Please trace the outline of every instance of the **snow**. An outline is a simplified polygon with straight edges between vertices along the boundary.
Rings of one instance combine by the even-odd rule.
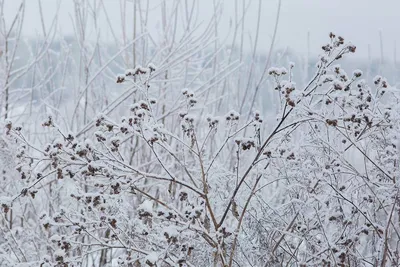
[[[64,257],[65,255],[65,251],[61,249],[59,249],[55,251],[54,254],[55,257]]]
[[[151,213],[153,212],[153,203],[149,200],[145,200],[144,202],[139,205],[138,209],[141,210],[142,210],[146,212]]]
[[[158,260],[159,257],[157,253],[156,252],[152,252],[148,254],[145,258],[145,260],[151,262],[149,263],[155,264]]]
[[[164,233],[167,233],[169,237],[174,237],[179,236],[179,233],[176,227],[171,225],[169,226],[165,228],[164,227],[164,231],[163,229]]]
[[[54,242],[61,241],[62,239],[62,237],[57,234],[55,234],[51,236],[50,239],[53,243]]]

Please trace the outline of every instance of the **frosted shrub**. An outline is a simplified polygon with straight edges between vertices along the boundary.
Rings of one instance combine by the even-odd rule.
[[[58,181],[53,188],[59,195],[48,209],[42,210],[38,220],[8,231],[4,230],[3,244],[14,251],[15,258],[50,266],[77,266],[89,256],[101,266],[116,258],[119,266],[371,266],[398,266],[399,190],[399,91],[388,84],[383,77],[375,77],[372,89],[362,78],[362,72],[356,69],[350,77],[336,62],[344,56],[355,52],[356,47],[331,33],[329,43],[323,46],[314,76],[304,88],[297,87],[290,73],[295,64],[290,63],[289,69],[273,67],[268,72],[273,81],[279,103],[279,113],[275,124],[262,127],[265,122],[258,110],[247,120],[234,110],[221,114],[202,115],[202,97],[188,87],[181,91],[182,107],[167,116],[180,123],[176,129],[157,117],[158,100],[149,91],[158,74],[154,63],[145,68],[138,66],[117,76],[116,83],[131,84],[137,89],[136,100],[121,118],[114,119],[101,113],[95,120],[95,126],[86,136],[63,132],[50,116],[42,125],[55,131],[59,137],[44,147],[36,147],[29,143],[21,130],[9,122],[6,126],[5,139],[18,144],[16,185],[22,193],[9,199],[1,198],[2,213],[5,217],[12,207],[34,206],[48,192],[41,186],[53,180]],[[31,251],[34,243],[47,253],[39,258]]]

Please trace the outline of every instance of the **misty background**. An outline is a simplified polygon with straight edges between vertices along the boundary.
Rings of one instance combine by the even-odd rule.
[[[385,76],[391,85],[398,86],[400,70],[397,62],[400,32],[398,25],[400,3],[395,0],[372,1],[354,0],[321,1],[315,0],[284,0],[280,2],[276,0],[224,1],[205,0],[196,3],[196,20],[199,25],[199,31],[204,30],[207,21],[212,19],[215,4],[220,16],[217,29],[219,45],[226,47],[226,52],[235,54],[241,44],[243,46],[245,57],[250,58],[256,46],[256,64],[261,68],[267,58],[276,24],[276,36],[271,55],[270,65],[286,65],[290,62],[296,62],[295,75],[302,76],[296,79],[301,87],[314,72],[315,63],[329,32],[334,32],[357,46],[357,53],[342,61],[342,66],[349,71],[357,68],[364,71],[366,80],[370,81],[377,74]],[[33,53],[31,47],[39,47],[43,38],[43,29],[47,30],[56,24],[55,36],[51,42],[51,48],[56,54],[60,49],[60,39],[69,44],[76,59],[79,55],[79,48],[76,42],[76,28],[74,14],[75,2],[87,5],[89,10],[98,16],[98,25],[94,25],[91,19],[87,20],[86,38],[91,42],[99,40],[108,48],[110,55],[118,52],[117,41],[122,45],[127,42],[123,37],[123,32],[127,36],[134,36],[134,0],[75,1],[69,0],[40,0],[42,7],[42,15],[37,1],[27,1],[24,13],[24,22],[22,26],[22,44],[18,48],[19,60],[16,61],[16,67],[25,65],[24,58]],[[165,1],[142,2],[140,8],[144,10],[149,4],[148,23],[145,28],[154,43],[162,42],[160,5]],[[20,5],[19,1],[5,0],[2,8],[5,27],[10,26]],[[236,50],[231,51],[234,23],[242,23],[235,20],[244,10],[246,14],[243,29],[238,30],[243,37],[243,43],[236,42]],[[124,71],[115,65],[110,67],[116,74]],[[109,14],[103,13],[102,9],[94,10],[95,5],[104,7]],[[166,1],[168,9],[174,9],[173,1]],[[261,13],[259,27],[257,28],[257,13]],[[22,80],[16,82],[16,86],[24,86]],[[117,57],[116,62],[122,63],[123,57]],[[183,31],[178,20],[178,33]],[[0,38],[0,45],[4,46],[3,38]],[[102,30],[96,32],[95,27]],[[110,76],[110,86],[112,81]]]

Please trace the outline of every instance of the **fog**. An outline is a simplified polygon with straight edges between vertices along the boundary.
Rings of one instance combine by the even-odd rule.
[[[400,17],[400,1],[394,0],[338,0],[332,1],[322,0],[282,0],[281,9],[276,42],[278,47],[288,47],[300,53],[305,53],[309,50],[311,55],[316,55],[317,51],[327,34],[332,31],[345,37],[357,45],[357,52],[356,57],[366,58],[370,55],[374,58],[381,58],[381,34],[383,55],[385,60],[394,61],[395,48],[400,49],[400,30],[398,25]],[[260,11],[262,15],[260,22],[259,35],[259,42],[260,52],[268,52],[271,38],[273,33],[278,6],[278,0],[249,0],[244,2],[248,8],[244,32],[246,40],[245,49],[251,49],[250,43],[256,35],[257,13],[261,4]],[[45,24],[49,25],[55,14],[58,14],[59,29],[66,35],[74,33],[74,27],[72,21],[74,0],[41,0]],[[222,37],[229,33],[230,25],[235,22],[235,0],[216,1],[212,0],[201,0],[198,9],[200,13],[198,21],[207,21],[212,14],[214,2],[220,3],[223,15],[219,27],[219,32]],[[121,35],[121,8],[128,9],[126,21],[132,21],[133,7],[133,0],[122,1],[118,0],[102,0],[108,12],[116,33]],[[37,0],[28,0],[25,13],[27,22],[23,27],[24,35],[29,36],[35,36],[37,32],[41,32],[41,21]],[[150,5],[152,10],[149,14],[149,19],[148,31],[156,35],[160,22],[160,13],[158,7],[162,1],[158,0],[151,0]],[[10,23],[19,5],[19,1],[5,0],[4,12],[6,23]],[[106,39],[110,37],[109,29],[103,15],[99,14],[103,19],[98,26],[105,29],[101,37]],[[238,2],[238,12],[242,11],[242,1]],[[132,24],[127,23],[127,32],[131,31]],[[173,1],[166,0],[170,5]],[[88,1],[94,3],[99,1]]]

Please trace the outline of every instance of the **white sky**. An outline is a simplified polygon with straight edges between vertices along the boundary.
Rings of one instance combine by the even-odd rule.
[[[379,30],[382,32],[384,53],[385,59],[393,62],[394,48],[397,39],[397,49],[400,49],[400,0],[282,0],[282,5],[277,38],[278,47],[288,46],[297,51],[303,53],[307,51],[307,32],[310,32],[310,47],[312,52],[319,51],[319,47],[328,41],[327,37],[330,31],[334,32],[353,42],[357,47],[357,57],[368,57],[368,45],[370,45],[372,56],[376,58],[380,56]],[[259,42],[259,48],[267,53],[273,30],[278,0],[262,0],[262,15]],[[37,6],[37,0],[26,0],[27,4],[24,32],[27,35],[33,35],[41,29],[40,18]],[[73,34],[73,25],[70,17],[73,12],[73,0],[60,0],[62,4],[59,16],[59,26],[64,34]],[[251,15],[246,17],[246,37],[248,42],[250,35],[255,36],[258,5],[258,0],[252,0],[249,11]],[[120,28],[120,0],[104,0],[110,17],[115,24],[115,28]],[[227,31],[230,19],[233,19],[234,9],[234,0],[225,0],[223,18],[220,30],[222,34]],[[46,24],[50,22],[56,11],[56,4],[58,0],[41,0],[43,5]],[[9,22],[20,2],[19,0],[5,0],[5,19]],[[204,18],[211,16],[213,0],[200,0],[200,12]],[[151,14],[152,26],[154,31],[160,18],[159,12]],[[150,0],[151,5],[156,5],[160,0]],[[132,4],[127,2],[130,11]],[[127,19],[132,21],[132,17]]]

